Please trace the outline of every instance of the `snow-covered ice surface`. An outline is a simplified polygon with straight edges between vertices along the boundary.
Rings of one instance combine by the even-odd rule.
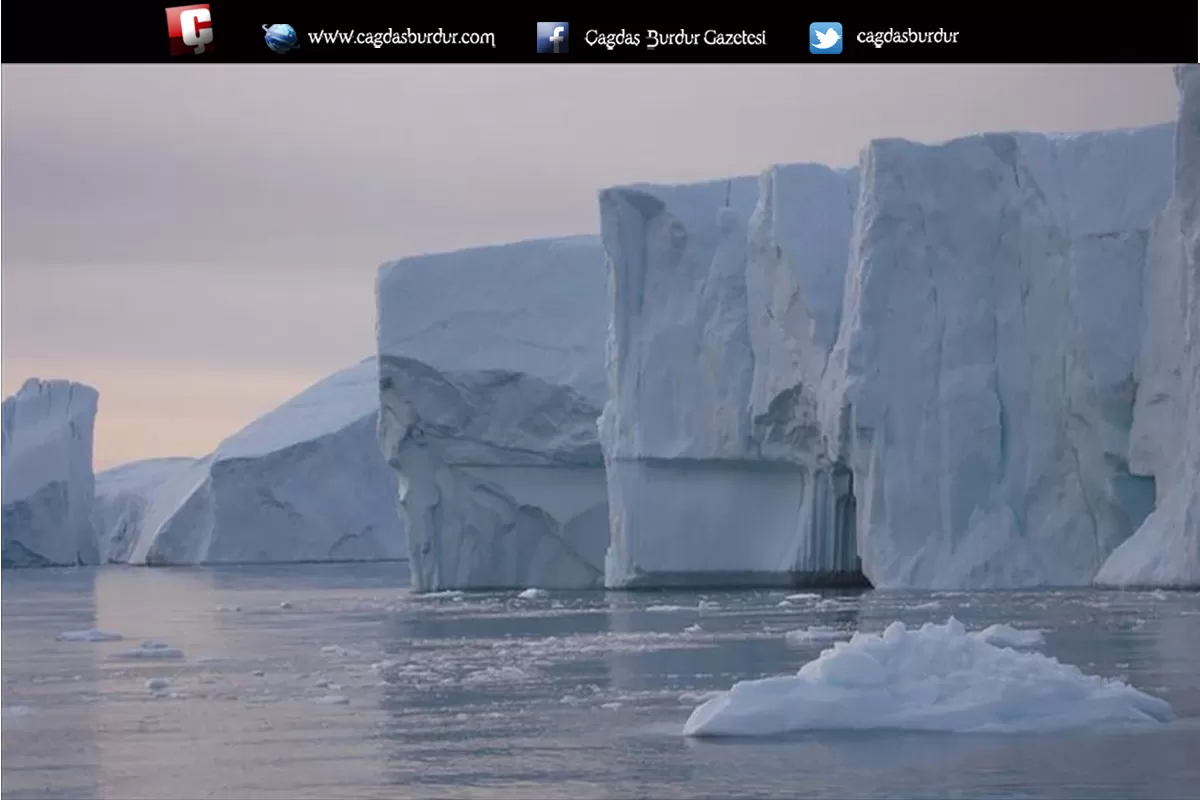
[[[1154,482],[1130,474],[1127,458],[1141,314],[1141,287],[1149,230],[1171,194],[1173,124],[1133,130],[1073,135],[989,134],[931,146],[893,139],[873,142],[863,154],[860,196],[839,336],[823,381],[823,419],[837,459],[853,466],[863,571],[876,587],[975,588],[1089,584],[1107,555],[1133,532],[1153,506]]]
[[[838,327],[858,179],[856,171],[803,164],[772,168],[762,175],[675,186],[638,185],[604,190],[600,196],[602,237],[607,259],[611,312],[607,364],[610,393],[600,425],[608,472],[612,542],[606,564],[606,584],[612,587],[777,585],[860,582],[848,477],[827,462],[817,422],[817,388]]]
[[[98,797],[427,797],[562,798],[630,796],[876,797],[1191,798],[1200,782],[1200,594],[1170,591],[942,592],[820,592],[780,608],[787,591],[619,593],[554,591],[538,602],[519,599],[516,591],[413,594],[395,564],[329,564],[146,570],[116,567],[6,572],[3,596],[3,776],[5,796]],[[1093,675],[1121,681],[1171,704],[1178,719],[1160,724],[1099,726],[1050,732],[963,735],[879,730],[806,733],[768,742],[753,738],[715,743],[679,735],[692,709],[739,682],[793,673],[836,641],[902,621],[911,629],[955,616],[971,633],[1006,624],[1019,631],[1044,631],[1045,641],[1036,651]],[[184,659],[126,661],[109,658],[148,639],[179,649]],[[94,629],[124,633],[124,642],[56,642],[58,632]],[[837,640],[787,641],[787,631],[839,630]]]
[[[1200,586],[1200,66],[1188,65],[1175,69],[1181,97],[1176,137],[1174,194],[1150,235],[1149,262],[1142,283],[1144,332],[1137,369],[1138,391],[1134,408],[1129,460],[1134,472],[1155,477],[1159,504],[1137,531],[1111,554],[1096,576],[1097,584],[1124,586]]]
[[[600,584],[608,538],[607,490],[596,425],[604,395],[605,292],[602,250],[596,237],[584,236],[519,243],[404,259],[381,266],[377,283],[379,365],[379,445],[399,477],[399,507],[407,526],[415,587],[428,591],[470,588],[586,588]]]
[[[98,404],[98,392],[89,386],[64,380],[41,380],[30,377],[14,395],[5,399],[2,408],[2,524],[2,558],[4,567],[94,564],[97,560],[94,531],[90,522],[94,495],[93,453],[93,433]]]
[[[380,455],[376,438],[378,371],[374,357],[327,377],[222,442],[212,455],[199,459],[158,459],[121,466],[97,475],[95,519],[102,561],[157,565],[309,561],[399,560],[408,557],[405,530],[395,510],[396,477]]]
[[[1112,723],[1168,722],[1176,716],[1168,703],[1121,682],[1084,674],[1078,668],[1037,653],[1025,653],[991,643],[987,636],[973,637],[959,621],[951,617],[945,624],[929,623],[910,629],[901,622],[892,623],[880,634],[857,633],[849,642],[837,643],[803,666],[796,675],[742,682],[696,709],[683,727],[684,736],[736,736],[777,735],[807,730],[880,729],[961,732],[1011,732],[1049,730]]]

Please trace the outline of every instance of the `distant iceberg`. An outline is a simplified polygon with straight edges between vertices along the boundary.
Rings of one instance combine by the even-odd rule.
[[[31,377],[16,394],[4,400],[2,409],[3,513],[3,566],[40,566],[96,564],[97,556],[90,516],[94,500],[93,433],[98,404],[98,392],[89,386],[64,380],[43,381]]]
[[[395,510],[396,478],[380,455],[375,438],[378,374],[375,357],[328,377],[221,443],[212,455],[198,459],[157,459],[120,466],[97,475],[95,518],[100,556],[104,561],[147,565],[382,560],[407,557],[406,531]]]

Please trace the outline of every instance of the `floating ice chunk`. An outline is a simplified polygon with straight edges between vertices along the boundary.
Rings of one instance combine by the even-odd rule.
[[[896,621],[880,634],[856,634],[851,641],[838,643],[801,668],[797,675],[741,682],[695,709],[683,728],[684,736],[741,736],[774,735],[803,730],[858,729],[894,729],[965,732],[1004,732],[1059,729],[1105,723],[1167,722],[1175,716],[1170,704],[1122,682],[1093,676],[1039,653],[998,647],[967,633],[962,623],[951,617],[944,625],[929,623],[913,630]]]
[[[690,633],[698,633],[703,631],[703,628],[698,624],[694,624],[685,628],[683,632]]]
[[[350,648],[343,647],[338,645],[328,645],[321,648],[321,652],[326,655],[341,658],[353,658],[361,655],[360,651]]]
[[[290,609],[294,607],[291,602],[285,601],[281,601],[279,605],[280,609]]]
[[[418,600],[433,599],[458,599],[463,597],[465,593],[459,590],[448,590],[444,591],[415,592],[411,595],[412,599]]]
[[[518,593],[517,598],[522,599],[529,600],[545,598],[548,594],[545,590],[537,588],[528,588]]]
[[[940,601],[929,601],[927,602],[921,603],[911,606],[909,606],[907,610],[914,611],[931,610],[935,610],[941,607]]]
[[[464,685],[473,685],[495,683],[503,683],[527,680],[530,676],[523,670],[514,666],[502,666],[500,667],[490,667],[473,672],[464,677],[462,681]]]
[[[806,644],[817,642],[830,641],[841,638],[848,638],[853,635],[853,631],[839,630],[834,628],[818,626],[790,631],[785,634],[786,641],[790,644]]]
[[[672,612],[691,611],[695,610],[694,608],[680,605],[650,605],[652,606],[647,606],[645,610],[649,612]]]
[[[70,642],[104,642],[119,641],[124,638],[121,634],[113,632],[109,632],[94,628],[86,630],[62,632],[55,638],[59,641]]]
[[[320,705],[345,705],[349,703],[349,698],[343,695],[326,695],[314,698],[313,698],[312,702]]]
[[[164,643],[153,640],[144,640],[139,647],[114,652],[109,655],[109,659],[114,660],[182,660],[185,656],[181,649],[170,647]]]
[[[701,600],[698,604],[698,609],[702,611],[707,610],[715,610],[721,607],[720,603],[716,601],[706,600]]]
[[[803,593],[799,593],[789,594],[785,599],[790,602],[799,602],[816,599],[820,599],[820,595],[816,593],[801,592]]]
[[[168,680],[164,678],[158,677],[146,681],[145,685],[148,690],[152,692],[158,692],[166,690],[170,684]]]
[[[1038,647],[1044,643],[1044,636],[1042,631],[1037,629],[1018,629],[1006,624],[994,624],[971,635],[997,647],[1030,648]]]

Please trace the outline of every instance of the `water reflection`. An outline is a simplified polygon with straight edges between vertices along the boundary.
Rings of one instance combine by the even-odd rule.
[[[4,577],[4,703],[51,709],[4,726],[4,797],[529,797],[862,796],[1185,797],[1199,784],[1200,714],[1200,595],[1075,592],[986,594],[854,592],[788,593],[558,593],[523,600],[514,592],[413,597],[393,564],[195,570],[103,570]],[[681,738],[679,728],[704,694],[741,680],[793,672],[830,643],[821,637],[788,641],[786,632],[805,629],[880,630],[892,621],[941,622],[952,613],[973,629],[998,621],[1047,629],[1046,652],[1096,674],[1122,676],[1152,692],[1158,687],[1188,720],[1144,733],[1101,731],[1006,737],[915,735],[891,732],[813,733],[770,741],[700,742]],[[186,662],[113,662],[105,654],[152,637],[185,650]],[[56,632],[95,626],[119,630],[132,641],[69,646],[52,640]],[[165,676],[181,697],[152,697],[144,681]]]

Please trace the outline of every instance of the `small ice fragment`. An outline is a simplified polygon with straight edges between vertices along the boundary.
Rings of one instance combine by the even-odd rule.
[[[159,647],[142,647],[119,651],[112,653],[107,657],[111,660],[182,660],[184,656],[183,652],[177,648],[168,647],[164,645]]]
[[[517,594],[517,598],[526,600],[539,599],[546,597],[549,594],[545,590],[537,588],[528,588]]]
[[[124,638],[121,634],[113,632],[109,632],[94,628],[86,630],[78,631],[70,631],[61,633],[56,637],[58,641],[71,642],[104,642],[119,641]]]
[[[313,686],[316,688],[329,688],[332,684],[331,680],[325,679],[321,679],[314,681]]]
[[[941,604],[937,601],[930,601],[928,602],[922,603],[911,606],[908,607],[908,610],[916,611],[925,610],[935,610],[941,607]]]
[[[848,638],[852,637],[852,632],[839,630],[834,628],[819,626],[809,627],[809,628],[790,631],[785,634],[786,641],[790,644],[805,644],[817,642],[826,642],[841,638]]]
[[[1039,629],[1018,629],[1006,624],[994,624],[970,635],[997,647],[1022,648],[1034,648],[1044,644],[1043,632]]]
[[[312,700],[313,703],[321,705],[345,705],[349,703],[349,698],[343,695],[323,695]]]
[[[610,702],[608,703],[603,703],[600,707],[604,709],[613,710],[618,709],[622,707],[622,703],[618,702]]]
[[[705,600],[700,600],[697,607],[701,610],[707,610],[716,609],[720,608],[720,603],[715,601]]]
[[[380,672],[397,667],[399,662],[392,660],[385,660],[371,665],[372,669],[377,672]]]
[[[698,624],[694,624],[685,628],[683,632],[690,633],[695,633],[702,632],[703,628]]]
[[[266,673],[262,670],[253,670],[250,674],[255,677],[264,677]]]
[[[157,678],[152,678],[146,681],[145,685],[147,689],[153,692],[163,691],[169,687],[169,680],[159,677]]]
[[[801,592],[803,593],[796,593],[787,595],[785,599],[791,602],[797,602],[814,599],[820,599],[820,595],[815,593]]]
[[[283,601],[278,604],[281,609],[289,609],[293,608],[293,604],[287,601]]]

